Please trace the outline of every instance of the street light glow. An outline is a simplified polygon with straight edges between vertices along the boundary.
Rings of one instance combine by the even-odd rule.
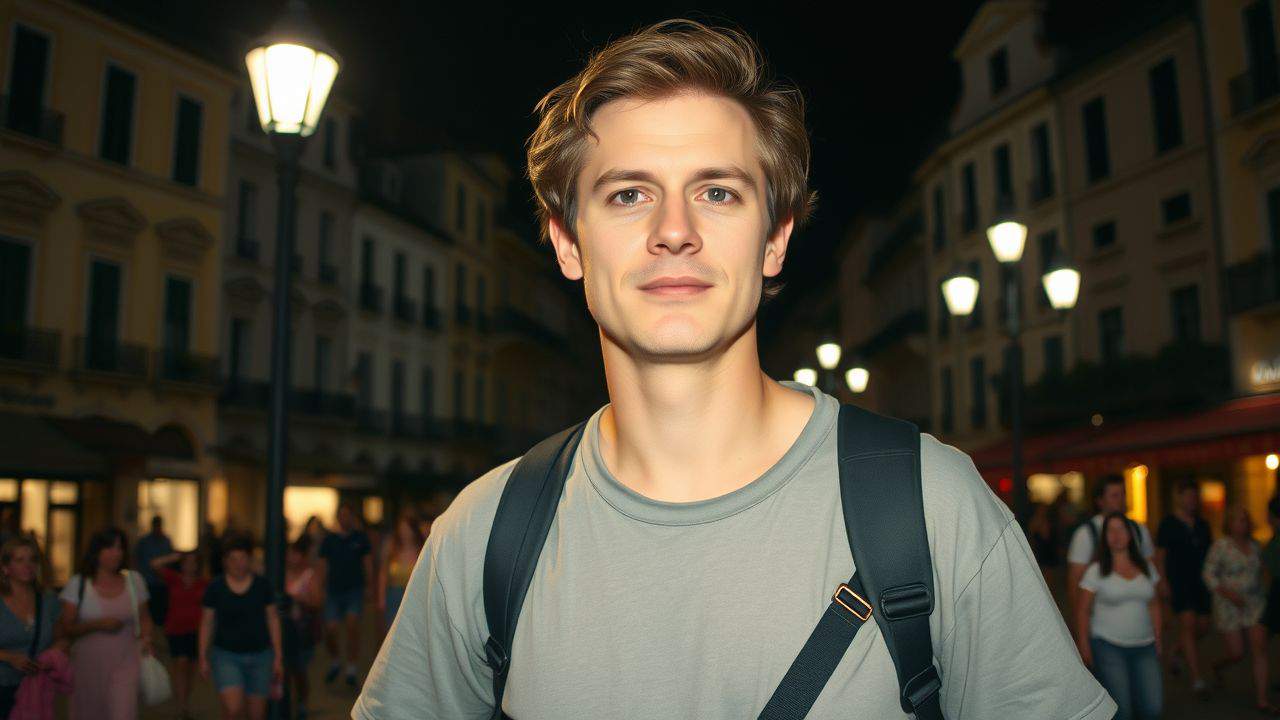
[[[847,384],[852,393],[859,394],[866,390],[869,379],[869,371],[862,367],[855,367],[846,371],[845,378]]]
[[[969,316],[976,303],[980,285],[976,279],[962,272],[958,271],[943,282],[941,286],[948,309],[955,316]]]
[[[842,350],[839,344],[832,342],[825,342],[817,347],[816,351],[819,363],[822,368],[826,370],[832,370],[838,365],[842,354]]]
[[[796,370],[793,376],[794,381],[809,386],[816,386],[818,377],[815,369],[805,367]]]
[[[260,123],[264,133],[308,137],[315,132],[328,96],[339,70],[337,55],[326,47],[302,0],[291,0],[283,16],[268,36],[258,40],[244,56]]]
[[[1275,453],[1271,453],[1266,456],[1265,463],[1267,468],[1271,470],[1275,470],[1280,467],[1280,456]]]
[[[1046,273],[1042,279],[1043,285],[1051,304],[1055,309],[1064,310],[1074,307],[1077,301],[1080,284],[1080,273],[1073,268],[1063,267]]]
[[[1022,223],[1010,220],[997,223],[987,228],[987,236],[992,249],[998,261],[1002,263],[1011,263],[1019,261],[1022,255],[1027,234],[1027,227]]]

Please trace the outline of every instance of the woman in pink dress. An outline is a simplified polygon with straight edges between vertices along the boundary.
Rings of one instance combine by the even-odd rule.
[[[70,705],[70,720],[136,720],[138,713],[139,671],[141,655],[151,653],[152,620],[147,608],[148,595],[145,582],[140,575],[127,569],[127,540],[121,529],[112,527],[97,532],[91,538],[79,573],[70,579],[60,597],[63,603],[61,618],[68,636],[75,639],[71,654],[75,682]],[[132,607],[127,582],[132,582],[138,607]],[[135,618],[141,622],[141,638],[135,637]]]

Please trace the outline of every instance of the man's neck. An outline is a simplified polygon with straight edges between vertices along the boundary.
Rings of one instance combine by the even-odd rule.
[[[607,466],[620,483],[651,499],[668,502],[693,502],[721,496],[747,485],[775,464],[798,437],[814,408],[813,399],[771,380],[760,369],[753,327],[724,352],[706,360],[692,363],[655,363],[630,357],[606,338],[603,343],[605,374],[611,402],[600,418],[600,450]]]

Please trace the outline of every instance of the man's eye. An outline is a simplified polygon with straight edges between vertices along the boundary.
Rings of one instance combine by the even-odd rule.
[[[706,191],[707,199],[714,204],[725,204],[736,198],[733,192],[725,188],[713,187]]]
[[[639,203],[644,195],[637,189],[627,189],[614,194],[613,198],[616,203],[625,206],[633,206]]]

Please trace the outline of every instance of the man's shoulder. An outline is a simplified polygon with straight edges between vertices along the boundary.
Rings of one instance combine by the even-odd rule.
[[[466,485],[453,500],[442,514],[432,522],[430,541],[441,551],[454,546],[473,547],[478,543],[483,553],[498,505],[509,478],[520,458],[515,458],[493,468]]]
[[[977,522],[1003,529],[1014,516],[1007,505],[997,497],[979,472],[968,454],[956,447],[943,442],[931,434],[922,431],[920,438],[920,455],[921,477],[926,517],[942,516],[963,517],[965,522]]]

